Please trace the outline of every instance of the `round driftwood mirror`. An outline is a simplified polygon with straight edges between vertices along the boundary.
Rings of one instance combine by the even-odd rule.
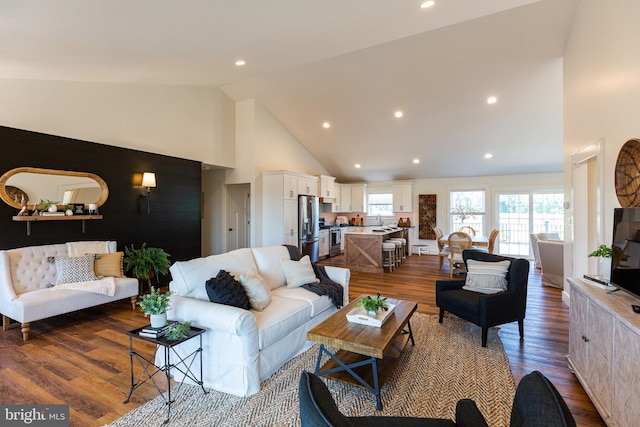
[[[90,204],[95,204],[99,207],[107,200],[109,191],[106,182],[96,174],[85,172],[66,171],[26,167],[19,167],[6,172],[0,178],[0,198],[10,206],[20,209],[22,197],[24,196],[30,210],[41,200],[51,200],[60,205],[65,205],[77,203]]]

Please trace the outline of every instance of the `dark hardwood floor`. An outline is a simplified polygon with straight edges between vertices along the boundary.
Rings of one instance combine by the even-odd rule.
[[[130,389],[129,341],[126,331],[149,323],[139,311],[132,311],[128,300],[31,323],[31,338],[26,342],[21,341],[20,329],[16,327],[0,333],[0,394],[3,403],[65,403],[70,405],[71,426],[101,426],[114,420],[156,396],[157,392],[151,384],[145,384],[134,392],[128,405],[123,403]],[[525,321],[525,340],[520,340],[516,323],[501,326],[499,334],[509,359],[516,384],[522,376],[534,370],[539,370],[551,380],[565,399],[578,424],[584,426],[601,426],[605,425],[574,376],[567,367],[566,355],[568,351],[568,307],[561,302],[561,290],[541,286],[540,273],[532,267],[529,283],[527,314]],[[415,256],[407,257],[407,262],[393,273],[375,274],[351,272],[350,293],[351,298],[362,294],[380,292],[387,296],[418,301],[420,313],[436,314],[434,287],[435,280],[448,278],[447,268],[438,271],[437,256]],[[152,354],[153,347],[135,339],[136,350]],[[344,256],[322,260],[321,264],[342,266]],[[478,346],[480,346],[480,332],[478,328]]]

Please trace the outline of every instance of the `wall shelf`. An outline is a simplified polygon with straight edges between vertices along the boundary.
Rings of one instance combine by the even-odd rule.
[[[82,233],[85,233],[85,220],[99,220],[103,219],[103,215],[72,215],[70,216],[13,216],[12,219],[13,221],[22,222],[26,222],[26,230],[27,236],[31,236],[31,222],[50,221],[82,221]]]

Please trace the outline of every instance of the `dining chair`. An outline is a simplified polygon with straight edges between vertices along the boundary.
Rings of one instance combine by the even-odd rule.
[[[470,226],[463,226],[458,230],[464,232],[472,236],[476,236],[476,232],[474,228]]]
[[[450,253],[448,246],[443,243],[440,239],[444,236],[443,233],[439,227],[433,227],[434,234],[436,235],[436,240],[438,247],[439,265],[439,269],[442,269],[444,259],[448,258]]]
[[[499,229],[493,229],[490,234],[488,241],[488,246],[484,247],[472,246],[472,249],[488,253],[495,253],[495,242],[499,233]]]
[[[458,231],[449,234],[448,241],[449,250],[450,252],[448,257],[449,261],[449,277],[453,279],[453,274],[456,264],[464,266],[464,261],[462,255],[463,251],[472,247],[472,239],[470,235],[464,232]],[[462,269],[465,267],[459,267],[456,269]]]

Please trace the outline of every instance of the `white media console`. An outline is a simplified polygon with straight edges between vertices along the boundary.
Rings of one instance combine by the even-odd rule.
[[[568,362],[570,366],[603,419],[610,426],[638,426],[640,421],[640,353],[640,314],[634,313],[631,304],[640,304],[640,299],[622,291],[612,293],[576,278],[570,278],[570,321]]]

